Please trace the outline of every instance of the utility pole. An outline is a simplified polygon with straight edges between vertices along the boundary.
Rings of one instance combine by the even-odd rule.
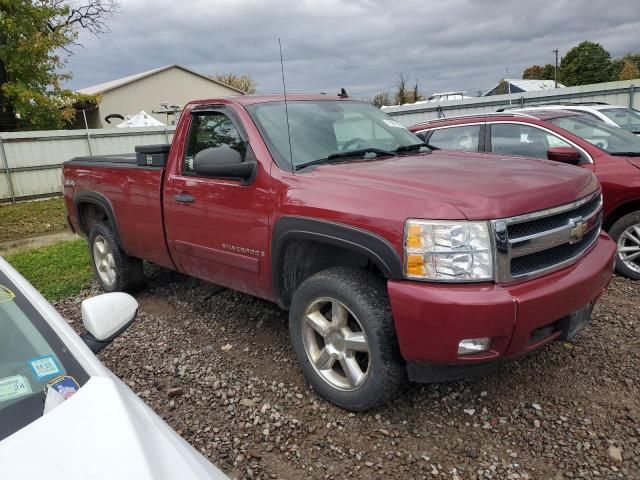
[[[558,88],[557,76],[558,68],[558,56],[559,52],[557,48],[552,51],[555,53],[555,61],[554,80],[555,84],[554,88]]]

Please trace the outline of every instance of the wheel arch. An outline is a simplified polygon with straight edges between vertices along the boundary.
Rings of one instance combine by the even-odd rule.
[[[401,261],[396,251],[388,241],[373,233],[351,226],[324,220],[290,216],[279,219],[273,228],[271,259],[273,292],[279,305],[284,308],[288,308],[294,291],[306,278],[322,270],[337,266],[352,266],[372,269],[386,279],[402,279]]]
[[[640,211],[640,198],[636,198],[628,201],[622,204],[617,206],[613,211],[609,213],[604,222],[603,227],[604,231],[609,231],[614,224],[620,219],[625,216],[636,211]]]
[[[109,199],[105,196],[96,192],[81,192],[75,196],[74,201],[79,226],[81,234],[88,238],[91,228],[94,224],[103,222],[108,223],[120,248],[126,252],[121,240],[117,222],[113,207]]]

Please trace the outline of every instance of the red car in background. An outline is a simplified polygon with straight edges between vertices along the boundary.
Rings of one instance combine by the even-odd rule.
[[[409,128],[428,144],[431,148],[530,157],[575,164],[594,171],[602,186],[604,201],[604,228],[617,243],[617,253],[616,268],[619,273],[631,279],[640,280],[640,137],[620,128],[606,124],[583,114],[562,110],[536,110],[482,114],[433,120],[415,125]]]

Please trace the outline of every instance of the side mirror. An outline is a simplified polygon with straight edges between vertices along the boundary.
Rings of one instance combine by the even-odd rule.
[[[94,353],[98,353],[126,329],[133,321],[137,315],[138,303],[130,294],[115,292],[100,295],[84,300],[81,305],[81,311],[83,323],[88,333],[82,337],[85,342]]]
[[[243,161],[243,157],[238,151],[224,145],[219,147],[212,147],[202,150],[196,154],[193,160],[193,168],[196,174],[200,175],[227,178],[236,178],[246,180],[251,179],[255,174],[257,167],[257,162]]]
[[[579,151],[572,147],[561,147],[552,147],[547,150],[547,158],[551,160],[574,165],[579,163],[582,157]]]

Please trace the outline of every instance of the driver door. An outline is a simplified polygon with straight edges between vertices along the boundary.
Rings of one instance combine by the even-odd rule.
[[[193,158],[203,149],[225,145],[240,152],[245,161],[255,161],[255,156],[242,126],[231,109],[222,106],[191,112],[189,132],[182,152],[176,152],[180,156],[177,167],[165,180],[164,207],[166,232],[169,249],[179,271],[218,284],[258,296],[264,296],[268,231],[268,179],[264,170],[259,163],[257,177],[249,183],[236,180],[197,175],[193,169]]]

